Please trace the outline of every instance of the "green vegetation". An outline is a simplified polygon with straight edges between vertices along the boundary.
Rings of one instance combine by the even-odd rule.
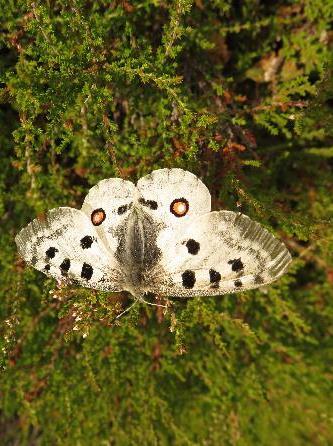
[[[0,0],[0,129],[0,303],[1,315],[0,436],[2,445],[126,445],[293,446],[333,445],[333,228],[333,119],[332,0],[271,1],[247,0],[137,0],[50,0],[44,1]],[[264,225],[286,242],[294,257],[290,272],[271,287],[222,297],[176,300],[168,312],[140,305],[116,325],[111,323],[113,316],[131,302],[128,296],[74,288],[56,289],[53,281],[23,264],[16,251],[14,237],[21,227],[50,208],[63,205],[79,207],[89,188],[103,178],[118,176],[134,180],[158,167],[184,167],[201,176],[211,190],[215,209],[239,209]]]

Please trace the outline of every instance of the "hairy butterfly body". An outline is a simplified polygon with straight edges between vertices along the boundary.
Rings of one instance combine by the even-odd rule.
[[[20,253],[24,259],[38,270],[63,282],[72,282],[95,289],[114,291],[128,291],[140,300],[148,292],[166,296],[193,296],[216,295],[250,289],[271,283],[285,272],[291,260],[291,256],[285,246],[269,232],[245,215],[229,211],[211,212],[211,196],[205,185],[192,173],[179,169],[159,169],[140,179],[137,184],[117,178],[102,180],[90,190],[80,210],[66,207],[57,208],[48,212],[44,221],[34,220],[16,236],[16,242]]]

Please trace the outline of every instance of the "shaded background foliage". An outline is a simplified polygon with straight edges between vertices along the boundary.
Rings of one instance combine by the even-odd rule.
[[[327,445],[333,443],[332,383],[333,249],[332,222],[333,207],[332,170],[333,161],[332,0],[266,1],[253,0],[97,1],[75,0],[1,1],[0,207],[1,235],[0,257],[1,359],[1,444],[54,445],[137,445],[198,445]],[[89,188],[104,177],[119,176],[134,180],[155,168],[180,166],[200,175],[212,191],[214,208],[239,209],[264,225],[285,241],[295,257],[289,274],[270,287],[220,298],[175,299],[168,312],[140,306],[117,325],[111,323],[113,316],[131,301],[126,295],[71,288],[57,289],[53,281],[24,265],[15,252],[14,235],[31,219],[58,205],[79,207]]]

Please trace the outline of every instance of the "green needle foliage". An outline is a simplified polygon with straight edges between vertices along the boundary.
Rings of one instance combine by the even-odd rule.
[[[333,444],[333,233],[332,229],[333,201],[332,169],[333,165],[333,0],[273,1],[237,0],[94,0],[0,0],[0,222],[0,303],[1,315],[0,436],[2,445],[131,445],[288,446]],[[112,318],[131,302],[129,296],[77,288],[57,288],[54,281],[25,265],[17,255],[14,236],[30,220],[57,206],[79,207],[89,188],[105,177],[119,176],[133,180],[160,167],[183,167],[201,176],[212,192],[214,209],[241,210],[283,239],[295,257],[288,274],[271,286],[249,292],[209,298],[173,299],[167,311],[139,305],[115,325]]]

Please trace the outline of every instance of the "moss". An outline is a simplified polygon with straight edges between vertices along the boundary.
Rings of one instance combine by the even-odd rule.
[[[110,444],[185,445],[332,445],[332,376],[333,259],[332,120],[332,4],[323,0],[296,2],[270,2],[218,0],[114,1],[60,0],[56,2],[6,1],[1,9],[0,108],[1,133],[0,206],[1,233],[0,248],[1,368],[1,434],[3,444],[73,445]],[[240,209],[284,239],[295,257],[289,274],[267,289],[216,298],[177,299],[167,313],[147,307],[138,307],[116,325],[111,321],[118,310],[130,302],[127,296],[75,288],[55,289],[54,282],[25,267],[15,251],[14,236],[28,221],[50,208],[63,205],[79,207],[88,189],[103,177],[118,176],[134,180],[158,167],[184,167],[200,175],[212,191],[214,208]]]

